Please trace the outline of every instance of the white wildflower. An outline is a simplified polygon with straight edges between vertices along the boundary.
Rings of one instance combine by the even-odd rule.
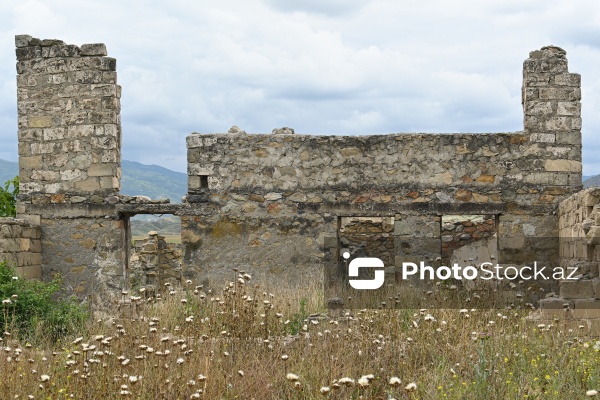
[[[389,385],[392,386],[398,386],[402,383],[401,382],[400,378],[396,377],[391,377],[389,381]]]
[[[288,373],[286,376],[286,379],[290,381],[298,381],[299,379],[298,375],[292,373]]]

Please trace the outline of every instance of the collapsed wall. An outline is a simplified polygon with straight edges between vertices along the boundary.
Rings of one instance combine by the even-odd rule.
[[[532,52],[524,63],[523,86],[524,132],[481,134],[400,134],[361,136],[315,136],[291,134],[247,134],[237,131],[226,134],[193,134],[187,137],[189,186],[188,199],[190,203],[208,202],[219,206],[219,211],[208,218],[184,218],[182,240],[186,246],[185,262],[188,268],[197,269],[205,281],[224,278],[232,267],[248,270],[266,281],[280,281],[293,285],[321,275],[328,257],[335,261],[340,255],[340,227],[344,218],[370,217],[393,219],[394,228],[385,241],[394,243],[392,250],[396,267],[403,261],[439,261],[441,250],[441,220],[444,215],[478,214],[496,216],[499,258],[505,263],[521,265],[535,261],[558,266],[558,230],[556,213],[559,201],[581,189],[580,76],[569,72],[564,50],[555,46]]]
[[[179,246],[173,243],[166,242],[165,237],[158,234],[158,231],[150,231],[147,236],[143,239],[136,240],[134,246],[134,252],[131,258],[130,275],[130,282],[132,287],[144,288],[147,296],[153,296],[161,290],[165,285],[175,287],[182,284],[181,253]]]

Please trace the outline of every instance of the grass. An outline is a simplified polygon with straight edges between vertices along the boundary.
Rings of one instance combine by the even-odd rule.
[[[11,398],[28,398],[183,399],[543,399],[586,398],[586,391],[600,388],[600,342],[583,336],[582,331],[566,329],[557,323],[543,325],[526,321],[527,310],[388,309],[370,310],[344,310],[336,317],[326,315],[319,287],[309,288],[305,293],[273,292],[253,285],[249,276],[240,273],[222,291],[206,292],[188,282],[185,288],[166,287],[163,296],[148,299],[143,292],[128,295],[141,311],[137,319],[101,318],[93,321],[75,337],[66,338],[52,346],[37,347],[18,341],[15,334],[5,333],[0,346],[0,392]]]

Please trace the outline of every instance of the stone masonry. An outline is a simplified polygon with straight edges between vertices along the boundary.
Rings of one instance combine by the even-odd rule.
[[[250,270],[257,276],[273,280],[279,271],[281,276],[318,276],[326,259],[339,260],[339,229],[342,219],[363,217],[394,218],[391,253],[402,261],[439,259],[441,246],[441,218],[445,215],[475,214],[496,216],[499,257],[504,264],[523,264],[535,261],[558,266],[557,208],[560,201],[581,189],[580,75],[568,73],[565,51],[556,47],[546,47],[532,53],[524,63],[523,100],[525,131],[510,133],[482,134],[398,134],[363,136],[314,136],[275,132],[263,135],[234,132],[226,134],[192,134],[187,138],[189,186],[188,202],[192,204],[210,203],[218,206],[220,212],[196,221],[184,216],[182,240],[186,246],[185,262],[190,270],[198,263],[204,266],[198,272],[207,282],[234,266]],[[212,255],[221,248],[221,256],[217,259]]]
[[[117,194],[120,188],[121,164],[120,88],[116,81],[116,60],[107,56],[104,44],[69,45],[59,40],[40,40],[27,35],[16,36],[17,74],[17,87],[20,187],[17,209],[17,216],[41,227],[41,256],[42,278],[49,279],[59,273],[62,277],[68,292],[83,297],[91,296],[91,303],[104,304],[123,284],[123,266],[124,262],[123,241],[125,222],[115,217],[114,206],[104,201],[107,197]]]
[[[138,201],[119,195],[121,168],[120,88],[116,79],[116,62],[101,44],[73,46],[58,40],[39,40],[23,34],[16,37],[18,123],[21,193],[18,203],[18,217],[39,228],[41,235],[41,275],[45,280],[60,272],[68,291],[104,308],[118,300],[122,289],[129,288],[130,216],[149,213],[170,214],[181,216],[183,253],[182,277],[213,288],[231,279],[233,267],[251,273],[257,282],[284,288],[301,288],[345,273],[340,252],[347,246],[355,253],[365,230],[372,234],[365,248],[370,252],[384,251],[389,273],[396,273],[401,262],[424,260],[438,265],[442,254],[442,220],[449,215],[484,215],[494,219],[499,261],[519,265],[536,261],[559,266],[558,203],[581,190],[581,95],[579,74],[569,73],[565,50],[552,46],[533,51],[524,63],[522,100],[524,113],[524,131],[505,133],[463,134],[397,134],[362,136],[316,136],[296,134],[292,128],[274,129],[272,134],[248,134],[236,127],[225,134],[192,134],[187,137],[188,191],[184,204]]]
[[[587,331],[596,335],[600,334],[600,280],[598,266],[600,259],[600,199],[600,188],[594,187],[580,192],[562,201],[559,206],[560,267],[565,277],[570,276],[575,279],[559,279],[559,294],[552,293],[540,302],[540,311],[536,319],[546,320],[550,323],[558,323],[568,328]]]
[[[133,288],[144,288],[147,294],[153,295],[166,285],[165,284],[175,287],[182,284],[181,253],[179,246],[173,243],[167,243],[164,236],[159,235],[157,231],[150,231],[147,237],[141,240],[136,240],[135,252],[131,258],[132,263],[131,268],[131,277],[130,282]]]
[[[40,227],[31,224],[27,221],[11,218],[0,218],[0,262],[5,261],[15,267],[18,276],[26,278],[41,278],[42,271],[41,266],[41,243],[40,239],[41,233]]]

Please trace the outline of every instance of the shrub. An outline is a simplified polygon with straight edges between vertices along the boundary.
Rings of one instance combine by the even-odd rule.
[[[19,177],[17,176],[11,180],[10,180],[5,183],[4,188],[0,187],[0,217],[16,217],[16,199],[19,192]],[[9,189],[11,185],[14,186],[12,190]]]
[[[0,300],[2,300],[0,311],[0,328],[17,335],[21,338],[37,342],[49,340],[54,342],[65,336],[79,331],[84,325],[89,313],[84,307],[79,305],[74,298],[62,299],[57,296],[61,289],[60,277],[50,282],[43,282],[35,280],[20,279],[16,275],[14,270],[5,262],[0,262]]]

